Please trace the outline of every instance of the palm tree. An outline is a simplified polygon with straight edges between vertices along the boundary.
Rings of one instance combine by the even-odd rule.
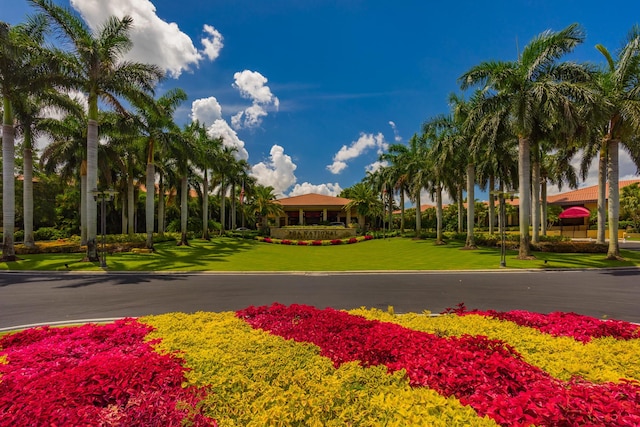
[[[163,76],[163,72],[158,66],[132,62],[122,60],[124,54],[131,49],[132,43],[129,34],[132,24],[132,19],[129,15],[122,18],[109,17],[95,34],[83,20],[66,8],[59,7],[50,0],[29,0],[33,5],[42,10],[72,44],[74,48],[72,54],[67,57],[66,65],[70,68],[66,75],[68,84],[88,95],[87,161],[87,258],[95,262],[98,258],[96,242],[97,226],[97,206],[93,198],[88,196],[91,191],[97,188],[98,164],[97,152],[98,140],[98,100],[102,99],[105,103],[124,113],[125,109],[117,97],[123,97],[130,101],[144,97],[146,93],[152,93],[155,85]]]
[[[455,174],[454,170],[459,170],[457,165],[464,164],[464,160],[459,157],[460,152],[457,148],[458,135],[451,116],[440,115],[430,119],[423,124],[423,134],[428,144],[427,159],[430,168],[433,174],[432,194],[435,194],[436,204],[436,244],[444,244],[443,235],[443,217],[442,194],[445,187],[450,191],[458,188],[458,184],[449,179]]]
[[[607,120],[603,127],[603,142],[608,156],[607,171],[609,185],[608,208],[609,236],[608,259],[614,259],[620,256],[618,237],[617,233],[619,216],[619,176],[618,153],[620,143],[628,142],[630,137],[640,131],[640,87],[638,83],[640,76],[640,27],[634,26],[628,35],[626,43],[615,59],[604,46],[600,45],[595,46],[607,60],[607,70],[602,72],[597,82],[604,98],[609,107],[607,109]]]
[[[276,196],[274,193],[274,187],[258,185],[253,188],[251,203],[253,213],[259,215],[261,218],[261,224],[262,232],[265,233],[268,228],[268,216],[273,215],[277,216],[283,214],[284,210],[281,204],[276,201]]]
[[[45,89],[55,82],[57,76],[52,70],[55,62],[41,46],[46,28],[46,21],[39,15],[24,24],[11,27],[8,23],[0,22],[0,95],[2,97],[3,123],[2,149],[3,163],[3,230],[2,261],[15,261],[14,235],[15,223],[15,148],[14,109],[23,99],[31,94],[36,94]]]
[[[23,136],[23,200],[24,222],[24,243],[26,247],[34,247],[33,215],[33,140],[41,132],[39,126],[42,120],[42,114],[45,107],[56,107],[67,112],[81,113],[79,106],[70,97],[55,90],[46,89],[36,94],[23,96],[16,101],[13,106],[18,125],[15,130]]]
[[[583,66],[569,62],[557,62],[562,56],[569,53],[584,40],[584,33],[576,23],[558,32],[546,31],[535,38],[525,47],[517,60],[511,62],[495,61],[482,63],[472,68],[460,77],[460,82],[463,89],[482,84],[484,96],[482,108],[491,111],[509,110],[513,121],[512,125],[518,140],[518,156],[520,215],[520,238],[519,259],[530,259],[529,234],[531,203],[531,188],[530,181],[531,167],[530,148],[536,137],[535,130],[544,127],[548,128],[562,121],[571,122],[577,120],[572,115],[571,103],[577,100],[593,100],[593,95],[583,83],[589,82],[589,74]]]
[[[208,136],[205,126],[197,121],[193,121],[188,127],[186,132],[191,135],[195,148],[193,161],[197,167],[203,171],[202,184],[202,220],[203,226],[202,235],[202,239],[206,240],[210,240],[208,223],[209,221],[209,170],[214,166],[214,161],[221,149],[222,145],[222,138],[214,139]]]
[[[378,197],[378,192],[370,185],[363,181],[345,189],[340,194],[340,196],[352,200],[343,207],[344,211],[349,211],[355,208],[358,216],[358,225],[364,234],[365,230],[365,226],[366,217],[375,215],[377,212],[381,211],[381,203]]]
[[[401,232],[404,233],[405,227],[405,194],[409,193],[410,172],[407,167],[405,160],[408,154],[407,145],[397,143],[389,145],[387,152],[380,155],[379,160],[388,162],[389,175],[392,177],[391,182],[394,190],[399,193],[401,214],[400,227]]]
[[[147,156],[146,167],[146,179],[145,184],[147,193],[145,205],[146,245],[147,249],[153,249],[153,240],[155,205],[154,197],[155,193],[155,180],[156,148],[162,155],[166,155],[171,149],[175,136],[179,134],[179,129],[173,120],[173,115],[178,106],[187,99],[186,92],[177,88],[169,91],[156,100],[147,99],[134,101],[137,123],[140,133],[146,141],[146,152]],[[161,192],[160,197],[164,197]]]
[[[214,164],[214,171],[218,182],[220,201],[220,224],[221,222],[220,234],[222,235],[226,227],[226,197],[228,189],[231,184],[233,179],[231,178],[235,170],[237,161],[235,157],[235,154],[237,150],[235,147],[227,146],[223,146],[221,151],[219,152]]]

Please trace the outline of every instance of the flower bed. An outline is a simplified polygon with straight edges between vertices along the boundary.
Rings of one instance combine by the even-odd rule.
[[[176,313],[125,320],[101,326],[32,329],[0,338],[0,425],[53,425],[150,425],[161,420],[161,426],[186,424],[232,426],[299,425],[432,425],[436,426],[555,425],[640,425],[640,363],[640,338],[616,336],[614,329],[585,341],[569,336],[556,336],[535,326],[525,326],[482,313],[461,312],[435,317],[360,309],[347,312],[296,305],[287,307],[278,304],[268,307],[250,307],[239,312],[183,314]],[[548,319],[557,328],[588,320],[567,316]],[[626,329],[636,326],[621,322]],[[609,323],[591,319],[594,324]]]
[[[302,240],[280,239],[269,237],[256,236],[256,240],[260,242],[287,245],[310,246],[323,246],[347,244],[352,244],[374,239],[372,235],[366,235],[364,236],[353,237],[341,239],[319,240]]]
[[[7,426],[37,425],[129,425],[150,425],[179,426],[185,419],[197,426],[216,425],[214,420],[203,416],[196,407],[196,403],[206,394],[204,388],[182,387],[185,370],[174,356],[153,351],[151,342],[143,342],[151,327],[126,319],[109,325],[100,326],[90,325],[73,328],[39,328],[5,336],[0,340],[4,361],[0,365],[0,424]]]

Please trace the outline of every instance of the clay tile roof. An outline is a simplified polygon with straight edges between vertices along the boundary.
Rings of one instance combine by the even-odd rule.
[[[548,199],[549,203],[561,205],[582,204],[588,202],[597,202],[597,194],[598,186],[595,185],[560,194],[549,196]],[[630,180],[624,180],[619,182],[619,189],[634,183],[640,183],[640,179],[634,179]],[[606,190],[607,199],[608,197],[609,187],[607,183]]]
[[[342,207],[352,201],[350,199],[338,197],[324,195],[313,193],[303,195],[284,198],[275,201],[286,207],[293,206],[338,206]]]

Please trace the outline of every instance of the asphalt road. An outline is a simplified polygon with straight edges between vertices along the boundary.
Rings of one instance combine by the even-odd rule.
[[[577,271],[524,271],[421,273],[375,273],[221,274],[217,273],[195,274],[100,273],[96,274],[0,272],[0,330],[26,325],[79,320],[130,317],[178,311],[183,312],[236,310],[252,305],[263,305],[278,302],[285,304],[297,303],[344,309],[364,306],[385,309],[390,305],[398,312],[419,312],[426,310],[436,313],[462,302],[469,308],[505,310],[521,309],[539,312],[570,311],[593,316],[640,322],[640,269],[614,269]]]

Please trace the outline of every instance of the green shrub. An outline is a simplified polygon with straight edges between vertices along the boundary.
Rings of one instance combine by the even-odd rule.
[[[56,228],[52,227],[42,227],[34,232],[34,239],[37,241],[42,241],[55,240],[62,239],[70,237],[68,230],[60,230]]]

